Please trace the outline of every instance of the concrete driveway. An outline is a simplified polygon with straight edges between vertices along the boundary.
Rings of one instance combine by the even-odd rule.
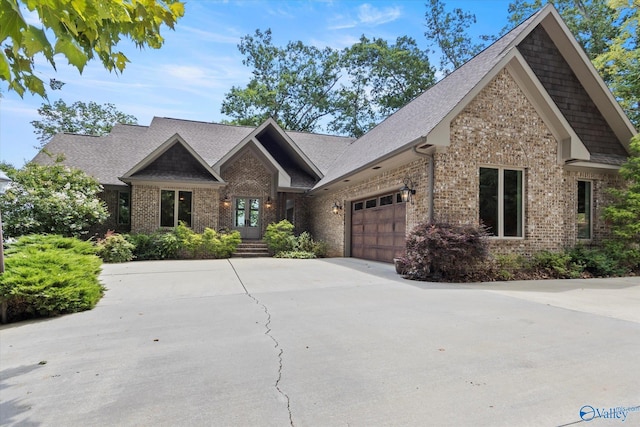
[[[21,323],[0,327],[0,417],[2,425],[40,426],[210,426],[389,426],[410,425],[565,426],[589,420],[588,425],[640,425],[640,278],[454,285],[405,281],[394,274],[392,266],[352,259],[305,260],[237,259],[208,261],[142,262],[104,266],[102,279],[109,291],[94,310],[52,319]]]

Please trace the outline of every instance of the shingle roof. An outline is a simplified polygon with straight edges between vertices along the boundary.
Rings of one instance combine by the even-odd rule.
[[[390,116],[356,141],[340,156],[324,177],[314,188],[320,188],[352,172],[360,169],[396,152],[406,150],[420,138],[430,133],[474,88],[515,46],[512,42],[531,24],[544,9],[542,9],[469,61]]]
[[[162,144],[177,133],[210,165],[214,164],[256,129],[255,128],[176,119],[155,117],[149,126],[125,125],[115,125],[109,135],[99,137],[70,134],[57,134],[46,146],[47,151],[55,155],[61,153],[65,155],[65,164],[82,170],[98,179],[104,185],[124,185],[118,178],[122,176]],[[349,138],[298,132],[286,132],[290,137],[322,172],[326,171],[331,163],[337,158],[354,139]],[[51,164],[54,160],[43,153],[39,153],[33,160],[38,163]]]

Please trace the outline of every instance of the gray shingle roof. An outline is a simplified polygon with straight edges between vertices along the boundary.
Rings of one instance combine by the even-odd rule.
[[[115,125],[109,135],[99,137],[70,134],[57,134],[46,146],[47,151],[54,155],[65,154],[65,164],[82,170],[98,179],[104,185],[123,185],[119,178],[150,154],[162,144],[177,133],[210,165],[214,164],[239,143],[253,132],[255,128],[176,119],[155,117],[149,126],[125,125]],[[321,171],[325,172],[329,166],[346,148],[354,140],[349,138],[298,132],[287,132],[289,136]],[[51,164],[54,160],[42,152],[35,156],[34,161],[43,164]]]
[[[474,88],[515,46],[512,42],[523,33],[542,11],[542,9],[472,59],[390,116],[356,141],[340,156],[324,177],[314,188],[322,187],[352,172],[370,165],[395,152],[406,150],[420,138],[430,133]]]

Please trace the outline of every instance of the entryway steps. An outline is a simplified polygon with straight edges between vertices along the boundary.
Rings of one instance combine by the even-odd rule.
[[[244,241],[240,243],[233,255],[233,257],[245,258],[256,257],[270,257],[268,249],[267,244],[261,241]]]

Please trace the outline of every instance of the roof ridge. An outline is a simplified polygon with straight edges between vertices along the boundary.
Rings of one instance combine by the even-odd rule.
[[[206,121],[190,119],[185,119],[170,117],[166,117],[154,116],[151,121],[153,122],[154,119],[160,119],[176,121],[196,123],[210,125],[223,126],[237,128],[255,129],[258,126],[238,125],[227,123],[222,123],[210,121]]]

